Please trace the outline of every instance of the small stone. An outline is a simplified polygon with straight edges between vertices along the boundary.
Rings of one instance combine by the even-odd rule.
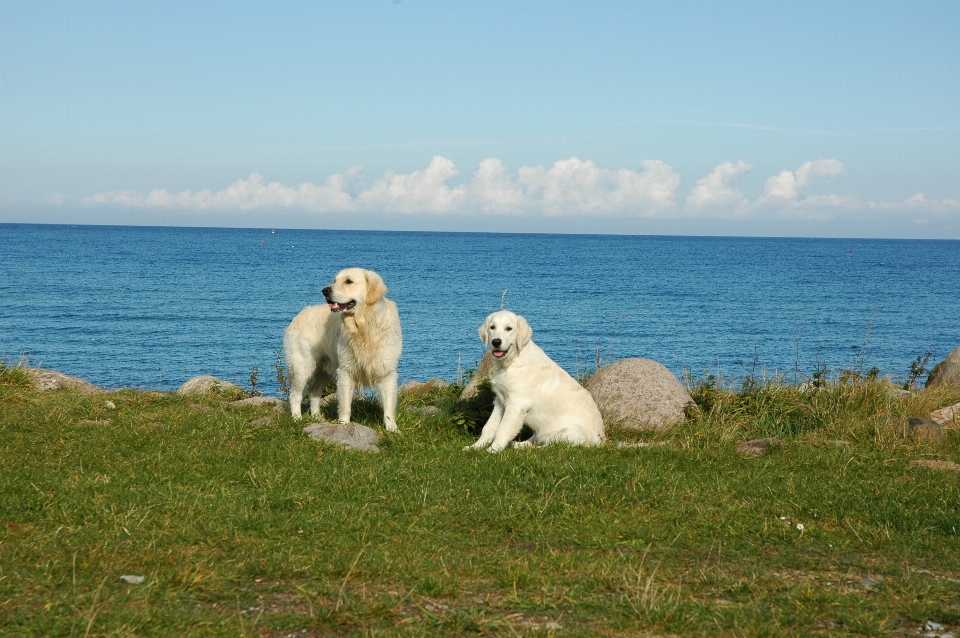
[[[876,579],[868,577],[865,577],[860,580],[860,585],[866,589],[871,590],[883,580],[883,576],[878,576]]]
[[[432,415],[441,413],[441,410],[437,407],[432,405],[423,407],[417,406],[404,406],[401,410],[405,413],[411,414]]]
[[[354,450],[379,452],[378,444],[380,436],[376,431],[363,425],[351,422],[344,424],[320,423],[307,426],[303,430],[309,437],[315,440],[343,446]]]
[[[921,459],[917,460],[911,461],[911,465],[922,467],[935,470],[947,470],[960,472],[960,465],[951,461],[928,459]]]
[[[736,450],[739,453],[746,456],[760,456],[765,454],[771,449],[781,443],[777,438],[764,438],[747,441],[738,446]]]
[[[850,445],[851,443],[850,441],[842,440],[830,440],[829,443],[834,446],[840,447]]]
[[[924,623],[923,629],[930,631],[939,631],[943,629],[943,625],[938,623],[934,621],[929,620]]]
[[[144,581],[144,577],[139,575],[120,575],[120,580],[124,582],[129,584],[134,585],[142,584]]]
[[[55,371],[36,368],[24,367],[23,369],[28,375],[37,389],[41,391],[63,389],[76,390],[86,394],[90,394],[102,392],[102,389],[84,380]]]
[[[941,442],[945,437],[945,433],[942,427],[937,422],[930,419],[913,417],[908,419],[904,428],[904,432],[913,438],[917,440],[929,442]]]
[[[261,396],[255,396],[240,400],[234,401],[226,403],[231,407],[239,407],[263,405],[267,404],[278,405],[285,403],[283,400],[277,397]]]
[[[425,396],[436,389],[441,389],[450,385],[444,380],[439,378],[435,378],[423,383],[416,381],[409,381],[400,386],[398,390],[399,395],[409,396],[414,399],[420,398]]]
[[[211,393],[233,396],[243,396],[245,393],[240,387],[232,383],[207,375],[202,375],[192,378],[183,384],[177,389],[176,393],[180,395],[201,395]]]
[[[930,419],[943,427],[945,427],[949,425],[954,426],[960,425],[960,403],[958,403],[953,405],[942,408],[935,411],[930,414]]]
[[[424,385],[424,383],[419,381],[413,380],[409,380],[400,385],[398,389],[398,394],[403,395],[416,389]]]
[[[105,407],[112,410],[116,409],[116,406],[112,401],[108,400],[105,403]]]

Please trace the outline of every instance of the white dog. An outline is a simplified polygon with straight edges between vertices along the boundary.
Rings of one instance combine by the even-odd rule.
[[[502,310],[489,315],[479,329],[480,339],[491,348],[496,371],[491,381],[496,398],[493,411],[475,444],[463,449],[475,449],[489,446],[489,452],[496,453],[509,446],[525,424],[533,430],[534,436],[513,446],[545,445],[557,441],[578,445],[600,445],[605,439],[602,417],[590,393],[549,357],[532,340],[532,330],[524,318],[509,311]]]
[[[301,418],[301,404],[305,391],[309,393],[311,415],[318,416],[323,391],[337,373],[338,420],[343,423],[350,422],[352,397],[356,386],[376,388],[379,392],[384,411],[384,423],[388,431],[397,431],[396,414],[398,387],[397,369],[402,349],[402,338],[400,320],[396,304],[385,298],[387,288],[378,273],[360,268],[348,268],[336,274],[333,285],[322,289],[327,305],[307,306],[293,320],[284,333],[284,346],[290,382],[290,406],[292,417]]]

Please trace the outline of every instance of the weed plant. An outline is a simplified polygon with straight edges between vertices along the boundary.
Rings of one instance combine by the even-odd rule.
[[[23,369],[0,366],[0,634],[7,636],[373,636],[532,635],[581,636],[696,635],[915,635],[927,620],[957,630],[960,620],[960,474],[911,465],[916,458],[960,462],[960,435],[951,429],[943,442],[917,441],[903,434],[902,420],[960,401],[955,388],[906,393],[875,375],[825,375],[820,384],[792,385],[777,377],[733,383],[708,376],[690,384],[696,404],[684,422],[667,432],[608,431],[608,444],[593,449],[559,446],[499,453],[464,452],[490,409],[489,387],[473,402],[461,403],[459,384],[401,398],[398,435],[384,435],[379,453],[350,452],[304,437],[301,424],[268,405],[235,407],[225,397],[124,390],[103,394],[33,390]],[[775,436],[782,444],[763,457],[749,458],[735,452],[740,441]],[[380,407],[375,400],[357,399],[352,418],[382,431]],[[142,584],[126,584],[121,575],[143,576]],[[439,407],[433,414],[411,408]]]

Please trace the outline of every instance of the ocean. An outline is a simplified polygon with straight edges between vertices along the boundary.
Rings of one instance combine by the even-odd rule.
[[[593,371],[597,363],[642,356],[661,362],[679,376],[713,374],[735,381],[749,374],[784,374],[791,382],[820,368],[873,368],[902,381],[917,356],[934,349],[929,368],[960,344],[960,241],[449,233],[0,224],[0,360],[9,365],[26,358],[31,365],[58,370],[107,388],[130,387],[171,390],[195,375],[211,374],[249,388],[252,368],[259,369],[259,390],[278,394],[275,370],[284,328],[302,307],[323,302],[321,290],[342,267],[360,266],[380,272],[399,307],[404,337],[400,381],[438,377],[451,381],[477,364],[484,350],[476,331],[486,315],[502,306],[525,316],[534,329],[534,340],[571,374]]]

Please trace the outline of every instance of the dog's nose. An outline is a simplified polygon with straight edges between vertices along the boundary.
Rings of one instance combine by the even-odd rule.
[[[494,348],[498,348],[502,345],[502,340],[498,338],[494,338],[496,339],[491,340],[491,344]]]
[[[322,289],[322,293],[324,296],[328,296],[333,288],[331,286],[327,286]]]

